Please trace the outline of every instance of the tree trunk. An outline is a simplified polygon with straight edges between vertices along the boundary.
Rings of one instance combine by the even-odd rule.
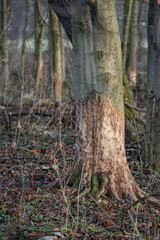
[[[159,166],[160,162],[160,27],[159,29],[160,21],[160,5],[156,2],[158,1],[150,0],[149,8],[148,23],[148,69],[147,92],[147,112],[146,135],[146,157],[147,161],[155,166]]]
[[[75,182],[75,177],[81,168],[80,187],[81,191],[85,191],[98,192],[100,196],[109,190],[113,194],[115,198],[119,199],[121,195],[128,195],[135,200],[137,195],[141,196],[142,192],[136,184],[131,174],[127,163],[125,154],[124,131],[124,113],[123,102],[122,79],[121,52],[120,40],[116,17],[114,1],[110,0],[106,1],[104,0],[93,5],[80,5],[78,16],[73,16],[73,39],[74,61],[74,91],[77,104],[77,117],[76,130],[77,134],[76,145],[76,154],[77,158],[76,167],[71,180]]]
[[[130,85],[135,91],[136,85],[136,81],[137,73],[136,69],[137,59],[137,24],[138,6],[138,0],[133,0],[132,13],[132,20],[130,34],[131,32],[130,41],[129,59],[129,68],[128,66],[129,73],[129,77]]]
[[[126,61],[127,53],[128,38],[129,34],[129,29],[131,17],[132,8],[133,0],[127,0],[129,1],[125,1],[125,5],[124,20],[123,36],[122,49],[122,59],[123,69],[125,70]]]
[[[3,82],[2,81],[1,86],[4,86],[4,103],[6,103],[6,98],[7,90],[9,86],[9,65],[8,60],[9,62],[8,55],[7,38],[7,22],[8,14],[7,5],[7,1],[5,0],[1,0],[1,5],[2,9],[1,14],[1,21],[0,38],[0,49],[2,65],[2,74],[1,78]]]
[[[62,92],[63,76],[62,61],[61,42],[60,25],[58,18],[54,12],[52,11],[50,11],[50,27],[51,31],[50,38],[50,78],[53,85],[53,97],[55,101],[61,102],[62,98]]]
[[[67,36],[72,43],[72,39],[71,22],[71,5],[70,0],[58,0],[52,1],[54,0],[48,0],[57,16],[58,16],[59,20],[62,24],[65,30]]]
[[[41,18],[41,7],[39,2],[37,0],[35,3],[35,23],[36,28],[35,41],[35,49],[36,67],[35,79],[36,89],[36,94],[38,94],[41,80],[42,80],[42,76],[43,60],[42,55],[43,53],[42,48],[42,44],[45,28],[45,26],[43,20]]]
[[[25,57],[26,43],[27,31],[29,20],[29,0],[24,1],[26,2],[26,6],[25,17],[25,24],[23,36],[22,48],[21,57],[21,67],[22,75],[21,73],[23,80],[24,78],[25,62]]]
[[[61,58],[62,72],[62,78],[64,82],[66,77],[65,68],[65,47],[64,42],[65,34],[64,29],[61,23],[59,22],[60,31],[61,41]]]
[[[77,118],[76,123],[76,161],[73,169],[73,173],[70,182],[74,183],[79,180],[79,188],[82,192],[79,197],[89,191],[96,193],[100,196],[109,190],[116,199],[120,199],[120,195],[127,195],[136,200],[138,196],[143,196],[143,191],[137,185],[132,176],[127,162],[125,153],[124,130],[124,112],[123,101],[122,78],[121,53],[120,38],[117,23],[114,0],[88,1],[85,4],[83,0],[74,0],[72,7],[72,32],[73,44],[74,66],[74,93],[76,101],[76,114]],[[58,1],[54,1],[54,4],[58,4]]]
[[[21,111],[22,113],[23,99],[24,90],[25,78],[25,60],[26,54],[25,56],[26,52],[25,54],[26,48],[26,43],[27,31],[29,20],[29,0],[26,0],[26,10],[25,15],[26,13],[25,18],[25,24],[23,36],[22,48],[21,57]]]

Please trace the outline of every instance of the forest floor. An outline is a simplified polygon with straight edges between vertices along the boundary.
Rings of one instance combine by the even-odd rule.
[[[41,108],[35,109],[27,115],[25,115],[20,118],[13,115],[13,124],[12,129],[6,131],[1,118],[0,141],[0,239],[5,240],[25,239],[27,240],[40,238],[43,236],[52,236],[52,239],[136,239],[160,239],[160,208],[148,204],[147,201],[135,204],[129,199],[118,201],[114,200],[109,194],[100,199],[93,196],[87,195],[77,200],[77,189],[66,186],[59,188],[49,187],[54,180],[59,179],[67,173],[71,167],[74,159],[75,128],[75,110],[73,104],[69,102],[61,107],[57,106],[51,116],[43,113]],[[142,161],[141,156],[141,151],[143,143],[143,135],[140,139],[126,144],[126,152],[131,171],[140,187],[150,194],[156,193],[160,195],[160,178],[157,172]]]

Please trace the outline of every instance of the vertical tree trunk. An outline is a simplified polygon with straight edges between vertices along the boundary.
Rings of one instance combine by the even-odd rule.
[[[129,1],[125,1],[125,5],[124,9],[125,7],[124,16],[124,21],[123,36],[123,41],[121,46],[122,48],[122,59],[123,69],[125,69],[126,62],[127,52],[128,39],[129,33],[130,19],[131,21],[132,6],[133,0],[127,0]]]
[[[41,18],[41,7],[39,2],[37,0],[35,3],[35,23],[36,28],[35,41],[35,49],[36,67],[35,79],[36,89],[36,95],[40,89],[39,90],[41,79],[42,81],[42,74],[43,62],[43,58],[42,43],[44,35],[45,27],[43,20]]]
[[[61,41],[60,27],[58,18],[54,12],[50,10],[50,27],[51,31],[50,38],[50,77],[51,81],[53,84],[53,97],[55,101],[61,102],[62,98],[62,91],[63,77],[62,60],[61,43],[62,39]]]
[[[21,110],[22,112],[23,98],[24,89],[25,79],[25,59],[26,43],[27,31],[29,20],[29,0],[26,0],[26,5],[25,20],[25,24],[23,36],[22,48],[21,55]]]
[[[60,31],[61,41],[61,57],[62,71],[62,78],[64,82],[65,80],[66,75],[65,70],[65,47],[64,42],[65,34],[64,29],[61,23],[59,22]]]
[[[89,1],[89,5],[83,3],[83,1],[75,1],[73,12],[77,14],[73,16],[73,41],[74,63],[74,92],[76,100],[77,115],[76,130],[77,134],[76,145],[76,152],[77,160],[75,170],[71,181],[74,182],[81,169],[80,184],[80,189],[86,191],[98,192],[100,196],[109,190],[113,194],[115,198],[119,199],[121,195],[128,195],[136,200],[136,194],[141,196],[142,192],[138,187],[132,177],[126,160],[124,142],[124,116],[123,101],[122,78],[121,53],[120,38],[116,18],[115,4],[113,0],[104,0],[100,1]],[[78,11],[76,11],[78,4]]]
[[[136,79],[137,73],[136,69],[137,59],[137,22],[138,6],[138,2],[137,0],[133,0],[132,13],[131,31],[129,32],[131,33],[130,40],[129,60],[129,68],[128,66],[129,73],[129,77],[130,85],[134,90],[136,86]]]
[[[7,40],[8,40],[7,35],[7,22],[8,14],[7,5],[7,1],[5,0],[1,0],[1,5],[2,9],[1,14],[1,21],[0,38],[0,49],[2,65],[2,74],[1,78],[3,82],[1,83],[2,85],[0,86],[4,86],[4,103],[6,103],[6,96],[7,90],[9,86],[9,65],[8,61],[9,61],[8,57],[8,53]]]
[[[146,160],[155,166],[159,166],[160,164],[160,27],[159,29],[160,23],[160,5],[156,2],[158,1],[150,0],[149,8],[148,21],[148,70],[147,93],[147,112],[146,135]]]
[[[137,18],[138,23],[139,23],[137,27],[137,31],[138,41],[138,49],[140,49],[142,45],[143,37],[143,33],[141,28],[141,24],[140,24],[142,20],[140,19],[142,19],[142,15],[144,4],[142,1],[140,1],[139,6],[139,12]]]
[[[27,31],[29,20],[29,0],[24,1],[26,2],[26,6],[25,19],[25,24],[23,36],[22,48],[21,55],[21,70],[22,74],[21,74],[23,79],[24,79],[25,63],[25,57],[26,43]]]

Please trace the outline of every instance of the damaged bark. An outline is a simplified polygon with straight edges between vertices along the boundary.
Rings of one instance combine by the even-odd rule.
[[[69,183],[75,183],[78,181],[81,192],[86,193],[86,189],[92,193],[98,193],[99,196],[105,194],[109,191],[118,200],[122,195],[129,196],[135,200],[143,195],[143,191],[138,187],[132,176],[126,160],[124,140],[124,115],[119,111],[114,109],[113,105],[111,104],[110,100],[105,101],[97,100],[92,100],[88,98],[84,98],[83,100],[77,102],[76,107],[76,112],[77,117],[76,130],[77,135],[76,142],[76,156],[77,162],[75,163],[76,167]]]

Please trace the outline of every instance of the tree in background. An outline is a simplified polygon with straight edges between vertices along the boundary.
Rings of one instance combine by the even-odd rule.
[[[106,193],[109,190],[115,198],[119,199],[123,195],[127,195],[135,200],[143,195],[143,191],[138,187],[132,176],[126,160],[124,141],[124,112],[123,101],[122,78],[121,53],[120,39],[116,16],[115,5],[114,0],[90,1],[85,1],[76,0],[72,1],[72,7],[67,0],[62,2],[58,0],[50,1],[54,9],[60,18],[63,25],[63,17],[72,12],[72,33],[74,58],[74,93],[76,101],[76,114],[77,118],[76,127],[76,161],[73,170],[73,174],[70,181],[72,183],[80,182],[79,187],[82,192],[80,196],[87,192],[98,193],[99,196]],[[71,31],[67,27],[69,37]],[[63,26],[65,27],[66,21]]]
[[[137,72],[137,66],[136,68],[137,62],[137,29],[138,11],[138,0],[133,0],[132,9],[132,19],[130,27],[130,39],[129,56],[128,70],[129,76],[130,85],[134,90],[136,86]]]
[[[62,58],[62,44],[64,48],[64,44],[63,37],[61,34],[60,27],[60,23],[55,13],[50,9],[50,29],[49,48],[49,70],[51,83],[53,87],[53,99],[59,102],[61,102],[62,98],[62,93],[63,75],[63,62],[65,61],[64,56]]]
[[[123,40],[121,45],[122,49],[122,60],[123,68],[125,71],[126,64],[127,52],[127,48],[129,36],[129,28],[131,19],[131,15],[132,11],[133,0],[127,0],[129,1],[125,1],[124,10],[124,19],[123,36]]]
[[[42,80],[42,74],[43,64],[43,60],[42,55],[43,57],[42,45],[42,41],[44,36],[45,26],[45,25],[42,18],[41,13],[41,7],[40,2],[36,0],[35,3],[35,26],[36,30],[35,35],[35,54],[36,66],[35,79],[36,93],[37,95],[40,89],[40,83]]]
[[[150,0],[149,6],[148,23],[148,71],[147,94],[147,112],[146,135],[146,158],[148,162],[152,164],[156,167],[160,165],[160,5],[155,0]]]
[[[2,89],[4,85],[5,92],[4,97],[4,103],[6,103],[6,95],[9,83],[9,66],[8,49],[7,44],[8,36],[7,38],[8,26],[8,14],[7,1],[5,0],[1,0],[1,10],[2,8],[1,15],[0,33],[0,51],[2,66],[2,74],[1,78],[3,82],[1,82]]]
[[[21,56],[21,110],[22,112],[23,98],[24,89],[25,79],[25,69],[26,53],[26,42],[27,32],[29,21],[29,0],[26,0],[26,4],[25,19],[25,23],[23,37],[22,47]]]

